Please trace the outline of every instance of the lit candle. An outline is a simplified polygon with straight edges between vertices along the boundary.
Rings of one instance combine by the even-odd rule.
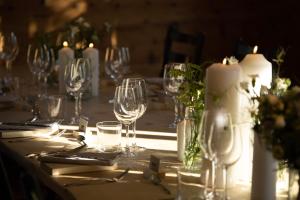
[[[59,92],[61,93],[65,93],[66,89],[65,88],[64,79],[64,75],[65,67],[68,63],[70,60],[74,59],[74,51],[70,48],[68,46],[68,42],[64,41],[63,44],[63,48],[62,48],[58,51],[58,55],[59,73]]]
[[[94,96],[98,96],[99,80],[99,53],[98,49],[94,48],[94,47],[93,43],[90,43],[88,48],[86,48],[83,52],[83,57],[89,59],[90,59],[91,63],[92,79],[92,95]]]
[[[208,67],[206,71],[206,88],[205,103],[205,107],[207,110],[211,110],[223,108],[227,110],[231,115],[233,123],[238,123],[238,118],[240,107],[240,102],[239,87],[241,76],[241,69],[240,65],[236,64],[226,64],[226,59],[224,59],[222,63],[215,63]]]
[[[262,85],[263,85],[269,88],[271,87],[272,75],[272,65],[262,54],[258,54],[256,53],[258,48],[259,47],[255,46],[252,54],[247,54],[245,58],[239,63],[241,65],[243,73],[243,82],[248,82],[248,84],[251,84],[252,78],[256,76],[256,83],[255,81],[254,91],[256,95],[260,95],[260,90]]]
[[[111,35],[111,46],[114,48],[118,47],[117,46],[117,35],[116,31],[113,31]]]
[[[241,68],[239,64],[226,64],[227,59],[223,59],[223,63],[215,63],[208,67],[206,71],[205,109],[218,113],[222,111],[228,112],[231,116],[233,125],[239,123],[240,101],[240,94],[239,87],[241,79]],[[232,186],[237,179],[236,176],[236,172],[230,169],[227,173],[227,178],[228,186]],[[218,169],[216,172],[217,176],[216,185],[219,186],[223,185],[222,174],[222,170]],[[217,118],[218,122],[223,122],[223,119]]]

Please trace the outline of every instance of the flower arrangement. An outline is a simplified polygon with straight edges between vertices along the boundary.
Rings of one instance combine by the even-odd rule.
[[[291,81],[286,78],[279,78],[279,69],[276,75],[273,79],[272,86],[270,89],[263,88],[260,96],[253,97],[253,101],[256,101],[258,106],[254,114],[253,112],[254,120],[254,130],[261,140],[272,153],[275,159],[279,160],[284,165],[290,168],[294,168],[300,171],[300,87],[296,86],[289,88]],[[279,68],[283,60],[283,56],[286,53],[281,50],[278,55],[273,61],[275,61]]]

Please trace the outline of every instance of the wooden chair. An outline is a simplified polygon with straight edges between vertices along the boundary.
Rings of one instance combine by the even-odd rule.
[[[168,28],[164,46],[163,64],[162,69],[160,74],[161,76],[163,75],[163,71],[165,64],[172,62],[191,62],[195,64],[199,64],[201,63],[201,59],[202,51],[204,43],[204,37],[203,33],[198,33],[194,35],[185,33],[179,31],[178,26],[175,24],[171,24]]]
[[[12,199],[39,200],[74,200],[75,198],[70,192],[61,186],[56,182],[47,174],[43,171],[35,164],[16,152],[7,147],[5,144],[0,141],[0,152],[2,160],[3,165],[5,170],[7,174],[7,178],[12,192]]]

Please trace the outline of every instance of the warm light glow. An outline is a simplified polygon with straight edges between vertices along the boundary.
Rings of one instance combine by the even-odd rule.
[[[226,65],[227,62],[227,58],[224,58],[222,62],[223,65]]]
[[[111,35],[111,43],[112,47],[116,47],[117,45],[117,35],[116,31],[113,31]]]
[[[91,42],[89,45],[90,48],[93,48],[94,46],[93,42],[92,44]]]
[[[68,47],[68,42],[66,41],[64,41],[63,44],[64,47]]]
[[[255,53],[256,55],[258,48],[257,44],[256,46],[254,46],[253,51],[254,55]]]

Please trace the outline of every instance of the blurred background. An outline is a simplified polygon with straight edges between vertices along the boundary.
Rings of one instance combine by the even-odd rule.
[[[276,1],[267,0],[263,1],[255,0],[224,1],[216,0],[25,0],[0,0],[0,8],[1,30],[12,31],[17,35],[20,51],[13,65],[12,72],[17,76],[31,76],[26,63],[26,51],[28,43],[32,40],[38,38],[42,40],[49,38],[47,42],[52,42],[57,48],[61,47],[64,36],[57,36],[69,30],[73,22],[84,23],[91,27],[93,32],[88,33],[91,38],[94,33],[98,36],[92,40],[100,51],[100,62],[104,61],[105,48],[112,43],[129,47],[131,56],[131,71],[148,77],[159,76],[162,68],[165,40],[168,28],[171,24],[175,24],[180,31],[193,34],[202,33],[205,37],[200,61],[220,61],[226,56],[236,55],[237,44],[244,44],[252,47],[257,44],[260,51],[270,60],[274,57],[276,49],[281,46],[288,50],[282,70],[282,76],[288,76],[298,83],[300,74],[298,54],[300,33],[298,26],[300,9],[298,1],[294,0]],[[103,63],[100,67],[100,74],[104,77]]]

